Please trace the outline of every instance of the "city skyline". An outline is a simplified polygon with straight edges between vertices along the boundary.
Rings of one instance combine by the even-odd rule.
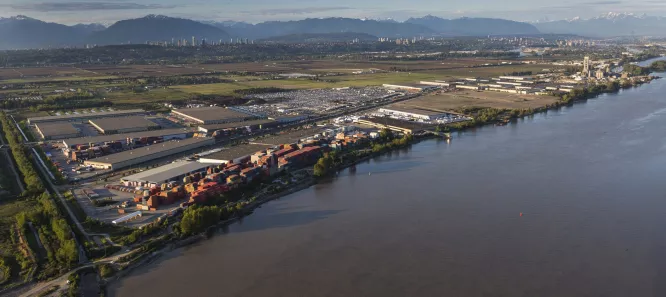
[[[476,17],[490,17],[526,21],[569,19],[575,17],[590,18],[609,12],[644,14],[656,16],[666,15],[666,2],[654,0],[638,0],[626,1],[602,0],[581,2],[577,1],[564,1],[555,3],[543,0],[511,0],[505,1],[479,0],[474,2],[454,0],[445,2],[430,0],[419,0],[408,3],[387,3],[376,0],[369,0],[361,3],[349,0],[341,0],[334,3],[319,1],[287,0],[277,4],[273,1],[263,0],[227,0],[223,1],[201,0],[184,1],[180,0],[126,0],[120,1],[102,0],[98,1],[38,0],[19,1],[15,0],[0,0],[0,17],[24,15],[46,21],[68,24],[85,23],[96,23],[111,24],[118,20],[141,17],[150,14],[157,14],[199,20],[224,21],[230,20],[254,23],[266,21],[283,21],[310,18],[339,17],[405,20],[410,17],[420,17],[428,14],[445,18]]]

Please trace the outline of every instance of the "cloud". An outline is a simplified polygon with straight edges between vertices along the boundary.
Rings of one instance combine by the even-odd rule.
[[[351,10],[351,7],[307,7],[303,8],[286,8],[266,9],[254,11],[245,11],[242,13],[250,14],[273,15],[298,15],[319,13],[324,12],[344,10]]]
[[[40,3],[10,4],[9,7],[16,10],[44,12],[65,11],[82,11],[105,10],[124,10],[147,9],[165,9],[176,7],[172,5],[150,4],[142,4],[125,2],[121,3],[107,2],[69,2],[47,3],[44,2]]]

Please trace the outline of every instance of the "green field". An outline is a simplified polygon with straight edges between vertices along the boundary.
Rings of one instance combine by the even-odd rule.
[[[503,66],[451,69],[417,72],[396,72],[324,77],[317,81],[306,79],[255,80],[230,83],[207,84],[201,85],[189,85],[173,86],[168,89],[191,94],[202,94],[233,95],[235,90],[263,87],[272,87],[298,89],[350,87],[377,86],[384,84],[417,83],[423,80],[447,80],[455,78],[474,77],[487,77],[503,75],[507,73],[518,71],[532,71],[536,73],[544,68],[544,65],[510,65]]]

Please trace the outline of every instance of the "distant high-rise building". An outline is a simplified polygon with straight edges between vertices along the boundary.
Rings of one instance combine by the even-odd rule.
[[[197,45],[196,41],[196,37],[194,36],[192,36],[192,46],[196,46]]]
[[[583,65],[583,75],[589,77],[590,75],[590,60],[589,56],[585,56],[584,58]]]

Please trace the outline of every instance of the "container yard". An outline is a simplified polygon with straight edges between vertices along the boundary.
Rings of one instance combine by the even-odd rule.
[[[108,169],[115,170],[135,165],[171,155],[180,153],[214,144],[214,138],[189,138],[191,139],[168,141],[132,150],[126,151],[84,161],[85,165],[100,169]]]
[[[89,123],[98,130],[101,134],[112,134],[125,133],[138,132],[150,130],[155,130],[160,128],[159,125],[141,116],[129,116],[131,117],[113,118],[102,118],[89,120]]]
[[[187,108],[172,110],[172,114],[176,116],[200,125],[216,124],[236,122],[246,121],[248,120],[255,119],[256,117],[248,113],[241,112],[227,108],[212,106],[214,107]]]

